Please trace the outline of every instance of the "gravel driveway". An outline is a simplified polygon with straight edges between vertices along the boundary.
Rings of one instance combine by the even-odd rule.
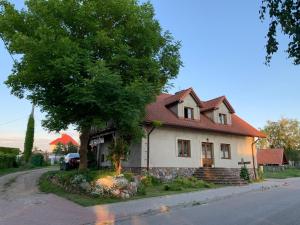
[[[54,169],[48,168],[40,169],[10,174],[0,177],[0,224],[4,225],[76,225],[85,224],[86,222],[95,220],[94,214],[92,211],[52,194],[47,194],[39,193],[37,186],[38,179],[43,173]]]

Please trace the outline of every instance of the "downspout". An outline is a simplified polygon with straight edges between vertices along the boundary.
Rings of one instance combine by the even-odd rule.
[[[252,142],[252,162],[253,166],[254,174],[255,179],[257,179],[257,176],[255,162],[254,149],[254,145],[261,139],[258,138],[257,140]]]
[[[155,130],[155,126],[153,126],[149,132],[147,134],[147,172],[149,172],[150,158],[150,134]]]

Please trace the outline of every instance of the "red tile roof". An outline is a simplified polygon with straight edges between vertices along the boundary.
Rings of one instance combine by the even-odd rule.
[[[213,110],[218,108],[222,102],[225,104],[231,113],[235,113],[234,109],[233,108],[225,96],[222,96],[205,102],[202,102],[204,107],[202,107],[204,108],[200,110],[203,112]]]
[[[257,163],[260,165],[280,165],[287,164],[288,162],[284,153],[284,149],[261,149],[257,151]]]
[[[226,133],[231,134],[235,134],[244,136],[257,137],[266,137],[265,135],[253,127],[236,115],[232,114],[232,125],[223,125],[215,123],[205,115],[201,113],[200,120],[190,120],[179,118],[169,109],[167,107],[172,101],[177,100],[187,95],[183,94],[189,89],[174,95],[166,94],[165,93],[161,94],[156,98],[156,102],[149,104],[146,108],[146,113],[145,122],[160,121],[163,125],[176,126],[195,129]],[[203,105],[205,108],[205,104],[202,103],[202,107]],[[211,104],[211,102],[206,105]]]
[[[170,105],[175,103],[182,102],[187,95],[190,94],[192,94],[191,95],[199,106],[199,107],[203,107],[202,103],[192,88],[187,88],[189,89],[183,90],[178,92],[173,95],[171,95],[167,98],[165,99],[165,103],[166,105]]]
[[[67,134],[62,134],[62,136],[61,137],[54,140],[55,141],[50,142],[50,145],[58,145],[56,144],[60,143],[64,145],[68,145],[66,144],[72,143],[74,145],[79,146],[78,142],[75,141],[72,137]]]

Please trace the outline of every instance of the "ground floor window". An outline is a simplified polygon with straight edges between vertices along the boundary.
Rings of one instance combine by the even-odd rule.
[[[191,155],[191,149],[190,140],[186,140],[178,139],[178,157],[190,157]]]
[[[230,145],[228,144],[221,144],[221,158],[224,159],[231,159]]]

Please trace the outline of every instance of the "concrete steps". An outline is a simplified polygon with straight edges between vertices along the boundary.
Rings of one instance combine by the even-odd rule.
[[[225,185],[236,185],[238,186],[243,185],[247,185],[248,183],[244,180],[240,178],[239,174],[238,174],[231,169],[225,168],[199,168],[195,171],[194,176],[198,179],[199,179],[216,184]]]

